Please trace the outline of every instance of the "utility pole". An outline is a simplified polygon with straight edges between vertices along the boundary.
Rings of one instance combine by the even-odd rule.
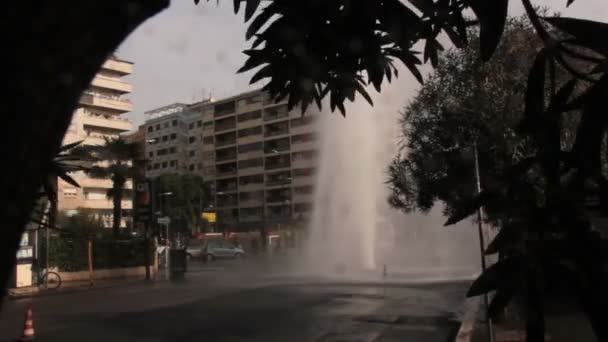
[[[483,215],[483,208],[480,206],[477,211],[478,227],[479,240],[480,246],[480,250],[482,273],[486,271],[485,245],[484,238]],[[482,192],[480,177],[479,159],[478,155],[477,142],[474,142],[474,154],[475,170],[476,186],[477,196]],[[488,334],[490,342],[494,342],[495,340],[492,321],[488,314],[489,300],[488,295],[486,292],[484,295],[484,304],[486,316],[488,330]]]

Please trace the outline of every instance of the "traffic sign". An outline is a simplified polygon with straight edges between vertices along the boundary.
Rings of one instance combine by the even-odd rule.
[[[206,213],[202,213],[201,217],[211,223],[217,222],[216,221],[216,219],[217,217],[215,212],[208,212]]]
[[[167,225],[170,224],[170,218],[168,217],[160,217],[157,219],[157,223],[159,224],[163,224]]]

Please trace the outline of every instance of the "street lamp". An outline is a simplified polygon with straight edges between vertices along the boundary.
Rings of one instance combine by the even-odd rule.
[[[169,229],[170,223],[166,221],[165,226],[166,230],[165,255],[166,255],[165,264],[167,275],[167,279],[169,276],[170,258],[169,247]],[[161,216],[164,216],[163,205],[163,197],[173,195],[173,193],[171,192],[164,192],[157,195],[160,197],[160,210]]]

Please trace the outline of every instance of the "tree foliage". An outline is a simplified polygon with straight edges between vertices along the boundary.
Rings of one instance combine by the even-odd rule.
[[[163,201],[162,205],[164,214],[170,217],[173,221],[177,222],[181,221],[187,224],[182,229],[186,232],[191,232],[193,227],[197,225],[202,225],[202,220],[199,210],[206,208],[209,204],[213,203],[210,190],[204,183],[203,178],[194,174],[163,174],[158,178],[156,187],[159,193],[171,192],[171,196],[165,196],[156,200]]]
[[[122,216],[122,201],[125,196],[125,187],[128,180],[132,180],[137,174],[139,167],[144,162],[140,160],[140,145],[137,143],[129,142],[122,138],[107,138],[106,136],[104,145],[92,145],[84,146],[77,151],[95,164],[85,171],[92,177],[97,178],[109,178],[112,182],[112,186],[107,192],[107,197],[113,201],[113,221],[112,228],[115,235],[119,232]]]

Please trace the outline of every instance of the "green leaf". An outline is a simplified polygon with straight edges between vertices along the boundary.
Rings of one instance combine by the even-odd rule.
[[[467,0],[467,2],[472,9],[479,20],[480,24],[480,49],[482,60],[486,61],[490,59],[500,40],[504,29],[507,15],[508,5],[508,0]]]
[[[605,38],[608,34],[608,24],[589,20],[564,17],[545,17],[544,19],[554,26],[562,31],[571,35],[575,38],[574,43],[588,48],[605,55],[608,55],[608,42]]]
[[[487,268],[473,283],[469,289],[466,296],[468,297],[472,297],[484,294],[504,287],[505,284],[509,283],[514,284],[517,277],[521,275],[524,269],[524,264],[522,259],[517,257],[513,257],[501,260]]]
[[[81,141],[76,141],[76,142],[61,146],[60,150],[58,151],[63,152],[69,150],[81,144],[84,140],[79,140]]]
[[[554,114],[558,114],[564,111],[570,97],[578,82],[578,79],[571,79],[559,89],[556,93],[552,98],[550,103],[547,109],[547,113]]]
[[[267,23],[269,19],[276,13],[272,11],[272,3],[269,8],[265,8],[250,24],[247,30],[246,35],[246,39],[248,40],[252,38],[259,31],[263,25]]]
[[[253,15],[257,9],[261,1],[262,0],[246,0],[245,17],[245,21],[248,21]]]
[[[65,173],[61,174],[58,174],[57,176],[66,182],[72,185],[72,186],[80,188],[80,186],[77,181],[75,181],[72,177]]]
[[[524,120],[525,124],[529,126],[527,131],[532,131],[540,122],[540,118],[544,111],[544,101],[546,66],[546,53],[544,49],[541,49],[535,59],[528,77],[525,98],[525,105]]]
[[[496,236],[488,246],[484,252],[485,255],[491,255],[497,253],[502,250],[506,247],[518,241],[522,237],[520,227],[514,224],[507,224],[502,227],[499,232]]]
[[[475,196],[472,200],[466,203],[460,208],[456,208],[456,212],[451,216],[449,218],[444,225],[445,226],[453,225],[470,216],[476,212],[479,208],[485,205],[492,200],[496,199],[496,194],[485,191],[482,191],[479,195]]]

